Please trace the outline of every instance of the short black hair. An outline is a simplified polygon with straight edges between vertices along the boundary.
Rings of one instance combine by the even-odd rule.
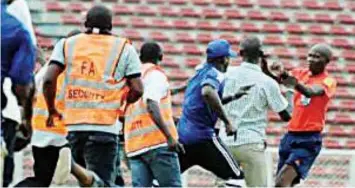
[[[111,10],[106,7],[102,5],[95,5],[95,6],[91,8],[88,12],[86,16],[85,27],[88,28],[98,28],[101,30],[111,30],[112,28],[112,14]]]
[[[162,60],[163,53],[161,48],[158,43],[154,42],[155,41],[151,41],[143,44],[140,50],[140,59],[144,64],[144,62],[148,62],[157,63],[157,62]]]
[[[250,36],[243,39],[240,44],[240,53],[242,57],[247,58],[255,59],[263,55],[263,54],[259,53],[261,52],[262,43],[258,37],[254,36]]]

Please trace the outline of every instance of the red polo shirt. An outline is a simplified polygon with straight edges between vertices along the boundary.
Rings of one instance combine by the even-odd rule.
[[[325,94],[321,96],[317,96],[309,98],[307,98],[300,93],[301,92],[296,91],[294,95],[294,106],[293,111],[292,118],[288,125],[288,131],[298,132],[317,131],[322,131],[325,124],[327,110],[330,99],[335,93],[336,89],[336,80],[329,76],[327,71],[313,77],[308,69],[296,69],[292,71],[292,75],[297,78],[299,82],[309,87],[316,85],[322,86],[325,91]]]

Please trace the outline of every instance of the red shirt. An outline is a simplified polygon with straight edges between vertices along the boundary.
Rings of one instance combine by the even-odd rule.
[[[312,76],[310,71],[306,69],[296,69],[292,71],[292,75],[296,77],[299,82],[309,87],[316,85],[320,86],[324,89],[325,93],[324,95],[307,98],[297,91],[295,91],[293,104],[294,108],[293,109],[292,118],[288,125],[288,131],[298,132],[317,131],[322,131],[325,124],[327,110],[330,99],[335,93],[336,89],[336,80],[329,76],[327,72],[324,72],[316,76]]]

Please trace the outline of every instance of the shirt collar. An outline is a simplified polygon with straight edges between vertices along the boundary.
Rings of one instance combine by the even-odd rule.
[[[308,76],[311,78],[324,77],[328,76],[328,71],[325,70],[325,71],[317,75],[312,75],[311,71],[308,70]]]
[[[250,63],[246,62],[242,62],[241,65],[243,67],[251,69],[262,72],[261,67],[257,64]]]

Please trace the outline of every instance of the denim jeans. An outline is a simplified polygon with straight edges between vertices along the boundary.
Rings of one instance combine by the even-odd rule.
[[[161,187],[182,187],[181,180],[180,167],[177,153],[169,151],[167,147],[162,147],[160,148],[154,149],[137,156],[131,157],[129,158],[132,174],[132,181],[133,187],[152,187],[152,183],[153,179],[156,179]]]
[[[118,143],[118,139],[117,135],[112,134],[103,132],[91,131],[74,131],[69,133],[68,138],[71,147],[73,159],[80,165],[86,168],[95,172],[104,182],[106,187],[113,187],[115,186],[114,182],[116,177],[117,148]]]
[[[16,128],[18,124],[18,123],[10,119],[4,118],[2,118],[1,126],[1,130],[3,138],[6,144],[6,148],[9,154],[5,157],[4,162],[4,167],[0,167],[4,168],[3,175],[3,185],[0,186],[7,187],[8,187],[10,183],[11,183],[13,179],[14,165],[14,150],[16,138]]]

